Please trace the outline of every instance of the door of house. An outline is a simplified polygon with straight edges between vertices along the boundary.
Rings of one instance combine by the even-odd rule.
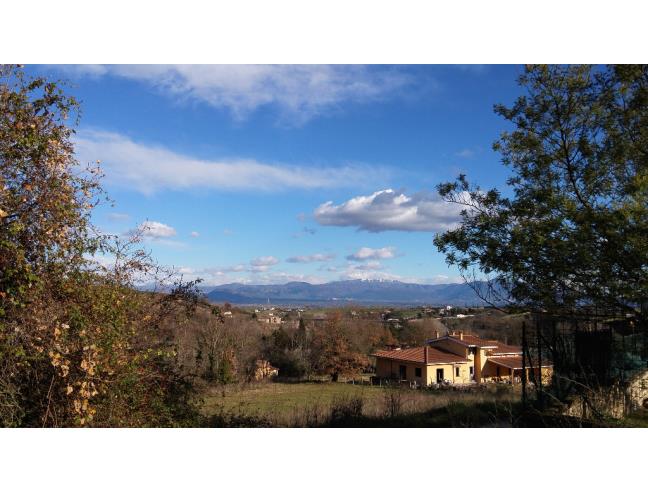
[[[439,384],[443,383],[444,379],[444,369],[442,368],[440,368],[436,370],[436,380],[438,384]]]
[[[407,379],[406,370],[406,366],[404,365],[400,365],[399,368],[399,376],[400,380],[405,380]]]

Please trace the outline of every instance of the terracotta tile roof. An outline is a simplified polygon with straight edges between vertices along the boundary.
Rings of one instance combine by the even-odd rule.
[[[412,348],[395,350],[380,350],[372,354],[376,357],[400,361],[420,363],[424,364],[424,351],[425,347],[416,347]],[[468,360],[460,356],[447,351],[432,347],[428,347],[428,364],[463,363],[468,362]]]
[[[487,361],[498,365],[512,369],[522,369],[523,366],[522,361],[522,356],[521,355],[517,356],[509,356],[489,357]],[[542,367],[550,367],[553,365],[548,362],[543,360]],[[537,361],[534,361],[533,367],[537,367]],[[527,360],[527,367],[531,367],[528,362]]]
[[[482,348],[492,347],[494,348],[498,346],[498,342],[490,340],[486,340],[474,335],[464,334],[462,339],[461,335],[457,334],[458,335],[448,335],[448,337],[464,345],[469,346],[474,346]]]
[[[522,352],[521,346],[508,345],[495,340],[487,340],[472,334],[464,334],[463,336],[456,334],[449,334],[448,336],[428,341],[433,344],[435,340],[451,339],[456,342],[467,347],[473,346],[481,348],[490,349],[492,354],[492,355],[505,354],[518,354]]]
[[[490,350],[492,355],[507,354],[521,354],[523,349],[519,346],[509,345],[494,341],[491,341],[498,346],[496,347],[498,348]]]

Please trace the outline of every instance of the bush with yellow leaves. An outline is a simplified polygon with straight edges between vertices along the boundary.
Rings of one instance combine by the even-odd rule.
[[[198,419],[190,381],[180,375],[175,362],[175,349],[161,323],[188,315],[193,301],[191,289],[182,286],[169,297],[140,292],[133,286],[151,272],[159,272],[144,252],[137,249],[137,236],[124,241],[100,235],[91,225],[90,212],[103,198],[98,164],[82,168],[75,160],[71,138],[75,128],[67,123],[78,110],[78,103],[62,91],[60,83],[26,76],[20,66],[0,67],[0,426],[154,426],[195,425]],[[91,260],[96,253],[115,260],[110,268]]]

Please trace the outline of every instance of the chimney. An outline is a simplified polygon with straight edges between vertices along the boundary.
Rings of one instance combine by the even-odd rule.
[[[460,331],[459,334],[460,340],[463,340],[463,335],[464,335],[463,331]]]
[[[427,345],[425,345],[424,348],[424,361],[426,365],[428,364],[429,360],[429,350]]]
[[[435,332],[435,338],[439,339],[437,338],[439,338],[439,332],[437,329]]]

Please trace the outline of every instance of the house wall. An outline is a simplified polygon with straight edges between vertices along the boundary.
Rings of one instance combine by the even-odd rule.
[[[437,384],[436,374],[438,369],[444,369],[444,378],[454,384],[464,384],[470,382],[469,365],[466,363],[462,363],[458,364],[434,364],[426,366],[425,379],[428,385]],[[459,366],[459,376],[456,376],[455,368]]]
[[[396,361],[382,358],[376,358],[376,376],[388,379],[395,379],[399,377],[399,366],[403,364],[406,368],[406,378],[408,381],[415,382],[422,385],[431,385],[436,384],[436,377],[437,369],[444,369],[444,378],[454,384],[466,384],[472,381],[470,374],[470,363],[447,364],[431,364],[427,366],[409,362]],[[418,378],[415,375],[415,368],[421,368],[422,377]],[[459,376],[456,375],[456,367],[459,367]]]
[[[425,384],[425,368],[423,364],[418,364],[410,362],[398,361],[394,361],[389,359],[377,358],[376,361],[376,375],[381,378],[387,378],[394,379],[399,378],[399,367],[403,364],[406,368],[406,379],[412,382],[416,382],[419,384]],[[417,378],[415,375],[415,368],[421,368],[421,377]]]
[[[500,372],[499,377],[503,379],[510,379],[512,374],[512,370],[487,361],[482,369],[481,374],[482,381],[487,381],[498,377],[497,370],[498,366]]]
[[[485,349],[477,348],[474,358],[475,372],[475,381],[480,382],[483,380],[484,376],[483,372],[486,365],[488,361],[487,350]]]

